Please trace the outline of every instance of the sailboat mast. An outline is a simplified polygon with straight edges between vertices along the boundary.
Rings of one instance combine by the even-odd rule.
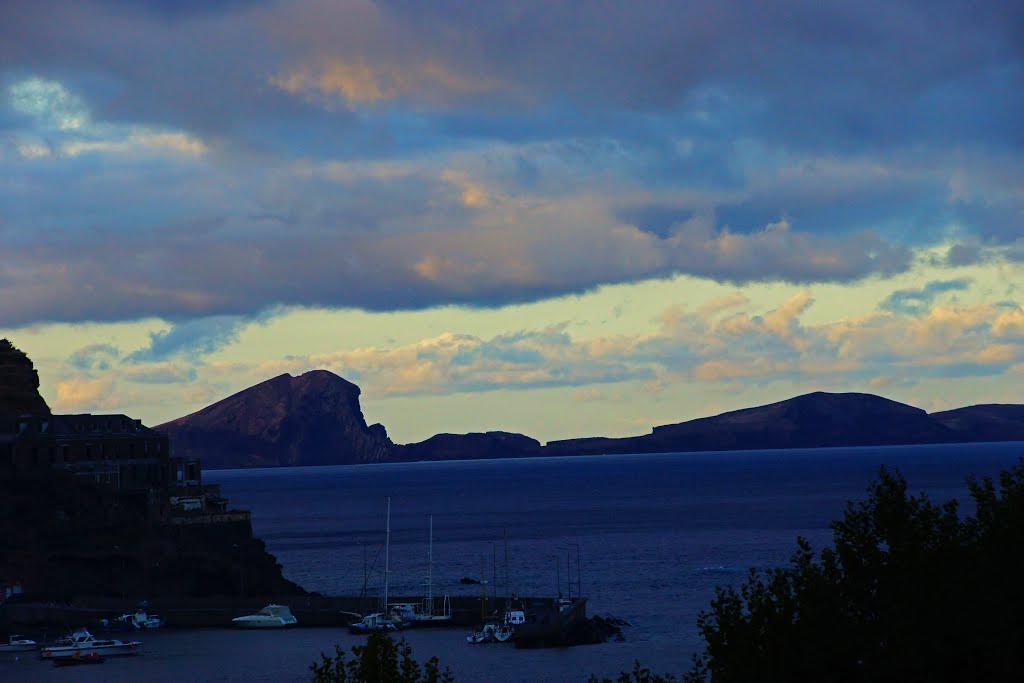
[[[432,515],[429,516],[429,532],[428,555],[428,573],[427,596],[427,607],[431,616],[433,607],[432,596],[432,526]]]
[[[388,610],[388,599],[389,577],[390,570],[389,567],[389,554],[390,532],[390,496],[386,497],[387,510],[386,517],[386,533],[385,556],[384,589],[384,602],[382,611],[386,613]]]
[[[507,528],[503,530],[504,534],[504,542],[505,586],[506,610],[510,609],[509,577],[508,554],[507,532]]]

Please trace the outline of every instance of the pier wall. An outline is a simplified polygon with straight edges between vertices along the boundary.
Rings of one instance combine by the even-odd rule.
[[[163,616],[167,627],[190,628],[213,627],[230,627],[232,618],[254,613],[269,603],[287,605],[298,620],[299,627],[337,627],[347,625],[353,617],[378,610],[378,600],[372,597],[269,595],[257,597],[242,597],[182,598],[153,600],[146,611]],[[96,624],[100,619],[134,611],[139,607],[136,601],[113,598],[77,598],[68,604],[12,601],[0,605],[0,625],[8,630],[17,629],[72,628]],[[452,625],[463,627],[479,623],[481,619],[481,597],[456,596],[449,598],[452,606]],[[504,608],[504,598],[484,602],[484,615],[498,615]],[[420,603],[421,597],[394,596],[389,603]],[[520,598],[525,605],[549,605],[550,598]],[[435,598],[435,612],[440,610],[442,598]]]

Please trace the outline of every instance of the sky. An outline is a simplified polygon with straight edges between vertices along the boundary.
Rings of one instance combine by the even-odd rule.
[[[1024,4],[1017,2],[779,0],[428,2],[401,0],[6,0],[0,4],[0,333],[30,355],[40,373],[42,394],[55,412],[122,412],[154,425],[185,415],[276,375],[326,368],[359,385],[367,423],[382,422],[395,442],[410,443],[443,432],[506,430],[540,439],[644,434],[654,427],[822,390],[871,392],[932,411],[979,403],[1024,403]]]

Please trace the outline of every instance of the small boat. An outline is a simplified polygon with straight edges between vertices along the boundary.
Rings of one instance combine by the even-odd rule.
[[[507,642],[514,636],[514,629],[507,612],[502,620],[498,621],[494,616],[488,617],[484,614],[486,599],[486,582],[484,578],[484,559],[481,555],[481,622],[466,638],[467,643],[476,644],[495,642]]]
[[[255,614],[233,618],[232,622],[237,626],[247,628],[281,628],[296,624],[298,620],[291,613],[289,607],[270,603]]]
[[[452,622],[452,608],[449,596],[445,593],[438,604],[435,600],[433,592],[432,565],[433,515],[429,519],[429,537],[427,559],[428,569],[426,581],[426,594],[419,604],[413,603],[394,603],[389,606],[389,612],[395,615],[401,620],[407,622],[413,627],[448,625]]]
[[[102,630],[114,632],[115,631],[142,630],[157,628],[163,626],[164,621],[159,615],[146,613],[143,609],[133,613],[127,613],[123,614],[119,617],[111,619],[101,619],[99,623]]]
[[[369,614],[349,624],[349,632],[356,634],[365,634],[379,632],[395,631],[408,627],[409,622],[400,615],[388,609],[388,595],[390,568],[389,561],[390,533],[390,497],[386,497],[386,526],[385,549],[385,562],[383,596],[381,603],[386,611]]]
[[[44,659],[80,658],[84,655],[96,654],[98,656],[129,655],[141,653],[142,645],[141,641],[124,641],[117,639],[97,639],[86,629],[78,629],[68,637],[60,640],[56,644],[43,646],[40,656]]]
[[[349,625],[349,632],[356,634],[365,634],[377,632],[387,632],[400,630],[408,626],[408,622],[402,621],[400,617],[392,613],[374,613],[365,616]]]
[[[0,653],[19,652],[36,650],[39,646],[37,642],[20,635],[11,635],[7,644],[0,644]]]
[[[490,621],[477,628],[465,638],[469,644],[477,644],[495,642],[506,642],[511,639],[514,633],[513,628],[507,623],[498,623]]]

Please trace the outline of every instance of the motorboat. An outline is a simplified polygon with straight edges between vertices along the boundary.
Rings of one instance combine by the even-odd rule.
[[[40,653],[42,659],[78,658],[94,654],[99,657],[122,655],[140,654],[142,650],[142,641],[124,641],[117,639],[97,639],[86,629],[78,629],[69,636],[51,645],[45,645]]]
[[[118,617],[111,619],[101,619],[99,623],[102,630],[113,631],[144,630],[162,627],[164,623],[163,618],[155,614],[150,614],[145,611],[140,609],[134,613],[125,613]]]
[[[11,635],[7,644],[0,643],[0,653],[21,652],[36,650],[39,646],[37,642],[20,635]]]
[[[349,625],[349,632],[356,634],[365,634],[377,632],[387,632],[400,630],[408,626],[408,621],[403,621],[398,615],[390,613],[373,613],[365,616]]]
[[[158,615],[148,613],[143,610],[138,610],[134,615],[123,615],[129,617],[130,622],[134,628],[141,630],[159,628],[164,625],[164,619]]]
[[[296,624],[298,620],[291,613],[289,607],[270,603],[255,614],[233,618],[232,622],[237,626],[247,628],[281,628]]]

